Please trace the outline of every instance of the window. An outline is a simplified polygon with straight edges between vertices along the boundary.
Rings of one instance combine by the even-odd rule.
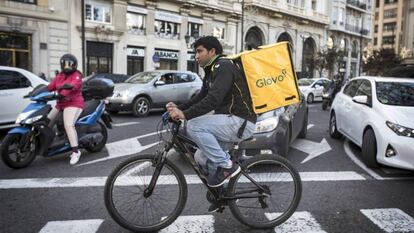
[[[383,25],[384,31],[393,31],[396,27],[396,23],[386,23]]]
[[[185,73],[180,73],[182,74],[176,74],[175,79],[176,77],[175,83],[180,83],[191,82],[195,79],[193,75]]]
[[[377,45],[378,41],[378,39],[376,38],[374,38],[374,43],[373,41],[374,45]]]
[[[167,84],[173,84],[174,80],[174,78],[175,74],[171,73],[167,73],[163,75],[162,75],[160,79],[160,81],[164,81],[166,85]]]
[[[219,39],[224,39],[224,28],[216,26],[213,29],[213,36],[217,37]]]
[[[24,76],[18,72],[14,71],[4,70],[0,70],[0,90],[16,89],[21,88],[25,88],[31,86],[31,84],[29,80]]]
[[[398,0],[385,0],[385,4],[393,4],[398,2]]]
[[[394,42],[395,36],[386,36],[384,37],[383,38],[383,44],[387,45],[394,44]]]
[[[397,13],[396,9],[388,9],[390,10],[385,10],[384,12],[384,16],[385,20],[387,18],[395,18],[397,17]]]
[[[155,21],[155,32],[158,37],[164,38],[175,39],[179,39],[180,28],[180,24],[166,21],[156,20]]]
[[[343,93],[346,95],[350,96],[351,97],[355,96],[357,90],[362,81],[363,80],[354,80],[349,83],[348,83],[344,89]]]
[[[188,33],[190,36],[194,38],[198,38],[200,36],[201,32],[201,24],[200,24],[189,22],[188,25]]]
[[[377,98],[379,102],[386,105],[405,106],[414,106],[414,84],[409,82],[376,82],[376,92]]]
[[[312,0],[312,9],[316,11],[317,9],[317,1],[316,0]]]
[[[112,8],[109,6],[99,4],[91,3],[87,3],[89,4],[85,4],[85,17],[87,21],[97,22],[102,23],[111,23],[112,13]]]
[[[367,96],[368,98],[368,103],[371,107],[372,103],[372,94],[371,85],[370,81],[366,80],[363,80],[361,84],[356,92],[355,96]]]
[[[378,31],[378,25],[375,25],[374,30],[375,33],[379,32]]]
[[[33,4],[37,4],[37,0],[13,0],[11,1],[25,3]]]
[[[144,35],[145,33],[146,24],[145,23],[145,15],[144,15],[133,13],[128,12],[127,15],[127,25],[128,33],[140,35]]]

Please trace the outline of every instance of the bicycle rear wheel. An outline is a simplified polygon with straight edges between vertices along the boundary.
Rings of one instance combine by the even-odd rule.
[[[105,185],[104,195],[106,208],[113,219],[121,226],[129,230],[137,232],[147,232],[156,231],[166,227],[172,223],[181,213],[185,205],[187,197],[187,186],[186,181],[181,171],[173,164],[166,159],[152,194],[148,197],[144,197],[144,191],[148,186],[156,168],[154,165],[154,155],[142,155],[127,160],[118,165],[112,172],[108,178]]]
[[[242,198],[229,201],[229,207],[234,216],[241,222],[253,228],[257,228],[261,229],[274,227],[286,221],[295,211],[300,201],[302,191],[301,178],[295,168],[284,158],[280,156],[272,154],[268,155],[257,155],[250,159],[244,161],[241,166],[254,180],[256,182],[269,191],[270,194],[260,198]],[[228,190],[228,196],[235,196],[261,194],[256,185],[240,172],[237,176],[230,180]]]

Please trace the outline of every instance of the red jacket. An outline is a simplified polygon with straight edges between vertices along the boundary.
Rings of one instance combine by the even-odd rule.
[[[55,78],[48,86],[48,91],[57,91],[60,95],[64,96],[64,100],[57,100],[56,109],[62,110],[67,107],[75,107],[83,109],[84,105],[84,100],[82,94],[82,74],[78,71],[76,71],[71,74],[67,75],[62,72],[59,73]],[[73,89],[69,90],[57,90],[57,88],[62,86],[66,83],[73,85]]]

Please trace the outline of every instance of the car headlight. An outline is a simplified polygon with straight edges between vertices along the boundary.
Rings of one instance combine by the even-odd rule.
[[[393,131],[398,135],[401,136],[411,137],[414,138],[414,129],[413,129],[396,124],[388,121],[386,121],[386,125]]]
[[[16,124],[20,124],[21,122],[27,118],[33,113],[37,110],[31,110],[31,111],[20,113],[17,118],[15,122]]]
[[[277,117],[273,117],[265,119],[256,123],[255,132],[256,133],[260,133],[269,132],[273,130],[277,127],[279,120],[279,116],[275,116]]]
[[[42,115],[38,115],[38,116],[33,117],[26,120],[25,119],[25,124],[31,124],[39,120],[43,117]]]

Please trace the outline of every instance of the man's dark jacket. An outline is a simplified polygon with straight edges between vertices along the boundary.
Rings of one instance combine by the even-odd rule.
[[[179,106],[179,109],[183,110],[183,112],[187,120],[203,115],[212,111],[213,109],[215,114],[224,114],[235,115],[254,123],[256,122],[257,117],[252,108],[252,104],[247,85],[242,73],[241,69],[238,68],[228,59],[217,57],[209,66],[204,67],[205,75],[202,88],[199,94],[194,97],[187,103]]]

